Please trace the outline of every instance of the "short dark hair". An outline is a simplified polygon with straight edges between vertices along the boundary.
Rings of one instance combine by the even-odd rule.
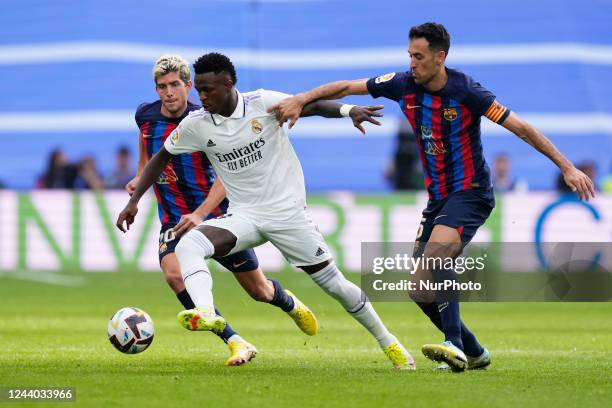
[[[231,76],[234,86],[237,82],[236,71],[230,59],[226,56],[219,53],[213,52],[200,56],[193,65],[194,69],[196,75],[211,72],[217,74],[224,72]]]
[[[410,29],[409,36],[410,40],[417,38],[424,38],[428,41],[430,50],[443,51],[448,55],[450,44],[450,36],[445,27],[441,24],[431,22],[427,22],[418,26],[414,26]]]

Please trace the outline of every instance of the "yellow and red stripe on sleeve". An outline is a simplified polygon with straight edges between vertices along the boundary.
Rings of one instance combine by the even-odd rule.
[[[486,117],[495,123],[502,124],[507,117],[510,113],[510,110],[495,100],[493,102],[486,111],[484,115]]]

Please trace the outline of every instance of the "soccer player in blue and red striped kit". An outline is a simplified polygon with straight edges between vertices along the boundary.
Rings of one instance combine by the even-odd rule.
[[[174,250],[182,235],[198,225],[205,219],[221,216],[226,212],[228,203],[225,197],[225,189],[216,176],[209,160],[203,152],[175,155],[154,184],[161,227],[159,242],[159,261],[167,282],[185,309],[193,309],[195,305],[185,286]],[[141,104],[136,111],[135,120],[140,131],[139,142],[139,159],[137,176],[125,186],[130,195],[134,192],[146,163],[159,151],[167,137],[190,112],[201,108],[187,100],[192,84],[188,63],[178,55],[164,55],[157,60],[153,69],[156,91],[161,99],[154,102]],[[316,317],[299,299],[289,291],[285,291],[277,280],[268,280],[262,272],[253,248],[232,255],[216,259],[216,261],[232,272],[243,288],[256,300],[269,303],[280,308],[290,316],[304,333],[314,335],[318,328]],[[227,323],[224,329],[214,332],[229,346],[230,356],[225,364],[233,366],[247,364],[256,354],[256,348],[236,333]]]
[[[498,102],[493,94],[469,76],[457,70],[445,67],[445,62],[450,46],[450,37],[443,25],[435,23],[426,23],[411,28],[409,36],[410,71],[391,73],[374,78],[330,83],[285,100],[275,107],[280,123],[290,120],[289,127],[294,125],[304,105],[318,99],[337,99],[350,95],[369,94],[376,98],[383,97],[396,101],[414,131],[424,171],[425,183],[430,199],[424,211],[416,239],[415,254],[431,258],[457,257],[487,218],[495,205],[489,168],[485,161],[481,145],[480,118],[484,116],[514,133],[550,159],[559,167],[568,186],[583,200],[594,196],[594,186],[588,176],[574,167],[542,133]],[[491,363],[490,355],[461,320],[456,293],[447,293],[415,290],[410,293],[411,297],[444,335],[446,340],[440,344],[425,344],[422,349],[426,357],[445,364],[440,367],[459,371],[486,367]],[[416,270],[415,281],[449,277],[448,271],[421,269]]]

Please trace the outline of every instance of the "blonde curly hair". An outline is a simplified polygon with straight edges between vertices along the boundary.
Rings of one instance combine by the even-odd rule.
[[[153,76],[156,83],[158,78],[172,72],[177,72],[181,80],[186,84],[190,81],[191,73],[187,61],[179,55],[165,54],[160,57],[155,63],[153,69]]]

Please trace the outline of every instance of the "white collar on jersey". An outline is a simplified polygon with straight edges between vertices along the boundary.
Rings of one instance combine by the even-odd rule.
[[[218,114],[212,114],[211,112],[211,116],[213,123],[217,126],[221,124],[226,120],[230,118],[237,119],[245,117],[246,113],[246,107],[244,99],[241,93],[236,89],[235,89],[238,98],[236,107],[233,113],[228,117],[223,116]]]

